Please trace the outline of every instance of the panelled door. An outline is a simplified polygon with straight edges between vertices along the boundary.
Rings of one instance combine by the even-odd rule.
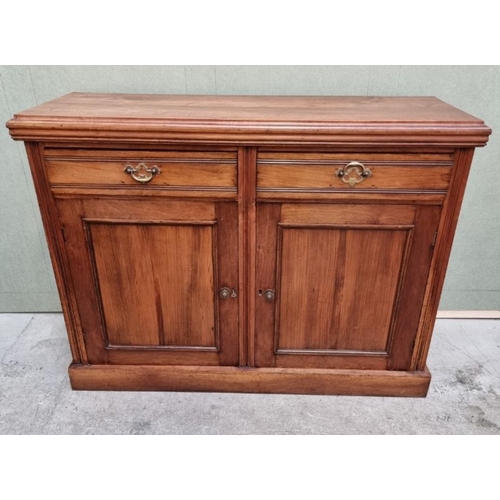
[[[73,286],[90,363],[217,365],[238,365],[238,213],[236,202],[184,201],[151,198],[147,200],[82,198],[78,199],[58,199],[57,203],[65,237]]]
[[[433,250],[433,242],[440,215],[440,207],[427,205],[352,204],[332,203],[260,203],[257,208],[256,305],[255,361],[258,367],[334,368],[406,370],[409,366]]]

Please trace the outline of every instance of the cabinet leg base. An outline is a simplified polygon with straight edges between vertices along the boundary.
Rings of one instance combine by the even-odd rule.
[[[427,367],[424,371],[414,372],[367,370],[346,370],[271,368],[258,368],[179,366],[129,365],[82,365],[72,364],[68,370],[73,390],[178,391],[206,392],[276,393],[289,394],[342,395],[377,396],[426,397],[431,377]]]

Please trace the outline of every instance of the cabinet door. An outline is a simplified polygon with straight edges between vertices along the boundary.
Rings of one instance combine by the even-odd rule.
[[[257,210],[257,275],[255,360],[257,366],[407,370],[409,366],[432,256],[434,236],[438,225],[441,207],[417,205],[261,203]]]
[[[238,365],[238,219],[236,202],[166,201],[159,199],[128,200],[102,199],[58,199],[58,207],[64,232],[74,291],[89,361],[93,363]],[[220,295],[221,288],[228,288],[228,293]]]

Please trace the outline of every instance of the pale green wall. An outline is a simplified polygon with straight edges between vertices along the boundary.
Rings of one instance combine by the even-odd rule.
[[[500,309],[500,67],[380,66],[270,66],[214,67],[210,66],[112,67],[101,66],[91,67],[2,66],[0,70],[0,123],[5,123],[12,114],[73,91],[156,93],[341,95],[434,95],[484,120],[495,131],[487,147],[476,152],[457,232],[440,308],[445,310],[476,309]],[[0,127],[0,311],[57,311],[60,307],[33,187],[23,146],[9,138],[7,129]]]

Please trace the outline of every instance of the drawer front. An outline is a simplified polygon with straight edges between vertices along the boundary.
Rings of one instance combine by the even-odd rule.
[[[45,149],[45,163],[51,187],[121,188],[162,189],[185,188],[183,189],[209,189],[229,191],[236,191],[237,181],[237,152],[145,151],[81,150]]]
[[[262,153],[258,154],[257,177],[257,186],[259,191],[336,191],[340,190],[357,191],[395,190],[408,191],[444,191],[448,189],[453,162],[452,154],[412,154],[350,153],[342,154],[286,153]]]

